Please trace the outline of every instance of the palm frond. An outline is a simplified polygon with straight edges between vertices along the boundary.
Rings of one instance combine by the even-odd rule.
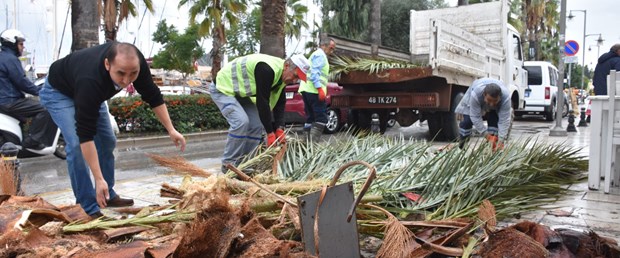
[[[400,68],[414,68],[423,66],[422,64],[418,64],[406,62],[382,59],[375,59],[359,57],[341,56],[336,55],[330,59],[330,79],[335,80],[341,76],[341,74],[346,73],[352,71],[368,71],[369,74],[376,73],[389,69]]]
[[[376,167],[378,176],[369,190],[369,194],[382,195],[386,206],[403,212],[426,213],[428,219],[440,219],[471,216],[475,215],[481,202],[487,198],[495,206],[499,219],[513,213],[533,209],[558,198],[568,192],[567,185],[583,179],[583,173],[587,168],[587,158],[579,155],[579,150],[566,145],[541,143],[534,138],[519,139],[500,152],[493,152],[485,142],[466,150],[455,148],[434,154],[428,142],[397,138],[388,138],[376,135],[371,135],[363,138],[348,137],[338,140],[333,138],[326,144],[310,144],[290,140],[285,158],[278,164],[278,175],[285,180],[294,181],[304,181],[314,179],[331,179],[340,166],[350,161],[359,160],[365,161]],[[340,177],[342,181],[352,181],[359,190],[368,172],[362,167],[353,167]],[[413,192],[422,196],[422,200],[415,204],[401,195],[405,192]]]

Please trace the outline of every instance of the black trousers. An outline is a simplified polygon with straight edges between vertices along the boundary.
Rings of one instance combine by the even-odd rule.
[[[325,101],[321,102],[319,99],[318,94],[305,92],[301,92],[304,103],[304,107],[306,116],[306,123],[312,124],[313,122],[327,123],[328,119],[327,114],[327,106]]]
[[[49,147],[53,142],[55,135],[57,131],[57,127],[47,110],[42,106],[38,100],[30,98],[23,98],[6,105],[1,106],[2,110],[8,114],[22,121],[26,120],[28,117],[33,119],[27,134],[23,136],[22,143],[26,142],[33,143],[41,143]]]

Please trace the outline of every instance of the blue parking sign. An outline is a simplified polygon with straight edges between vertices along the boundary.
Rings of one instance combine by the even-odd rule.
[[[570,41],[566,41],[565,44],[564,49],[565,55],[569,56],[573,56],[577,54],[579,50],[579,45],[576,41],[572,40],[568,40]]]

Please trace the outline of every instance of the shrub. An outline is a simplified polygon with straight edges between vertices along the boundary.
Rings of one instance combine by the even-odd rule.
[[[182,133],[196,132],[211,129],[223,129],[228,127],[228,124],[209,95],[203,94],[197,94],[195,95],[164,95],[164,99],[171,119],[176,129]],[[108,101],[110,112],[116,119],[121,131],[126,132],[130,131],[135,132],[164,132],[165,130],[148,104],[143,101],[138,95],[133,97],[122,97],[112,99]]]

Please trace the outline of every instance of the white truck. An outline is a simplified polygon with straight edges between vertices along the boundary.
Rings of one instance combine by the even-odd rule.
[[[408,126],[417,121],[427,120],[430,134],[438,139],[451,140],[457,139],[459,130],[454,110],[473,81],[482,77],[496,78],[504,82],[509,89],[514,109],[521,109],[525,106],[524,95],[527,88],[527,72],[523,67],[523,55],[519,33],[508,22],[509,4],[507,0],[448,8],[420,11],[411,10],[410,43],[410,52],[406,53],[375,45],[346,39],[331,35],[337,43],[336,55],[370,56],[421,64],[420,67],[389,69],[374,73],[366,71],[352,71],[341,75],[336,81],[343,89],[340,95],[332,96],[332,106],[349,108],[351,116],[347,119],[353,124],[361,128],[370,128],[371,118],[374,113],[379,116],[379,128],[384,133],[391,113],[401,126]]]

